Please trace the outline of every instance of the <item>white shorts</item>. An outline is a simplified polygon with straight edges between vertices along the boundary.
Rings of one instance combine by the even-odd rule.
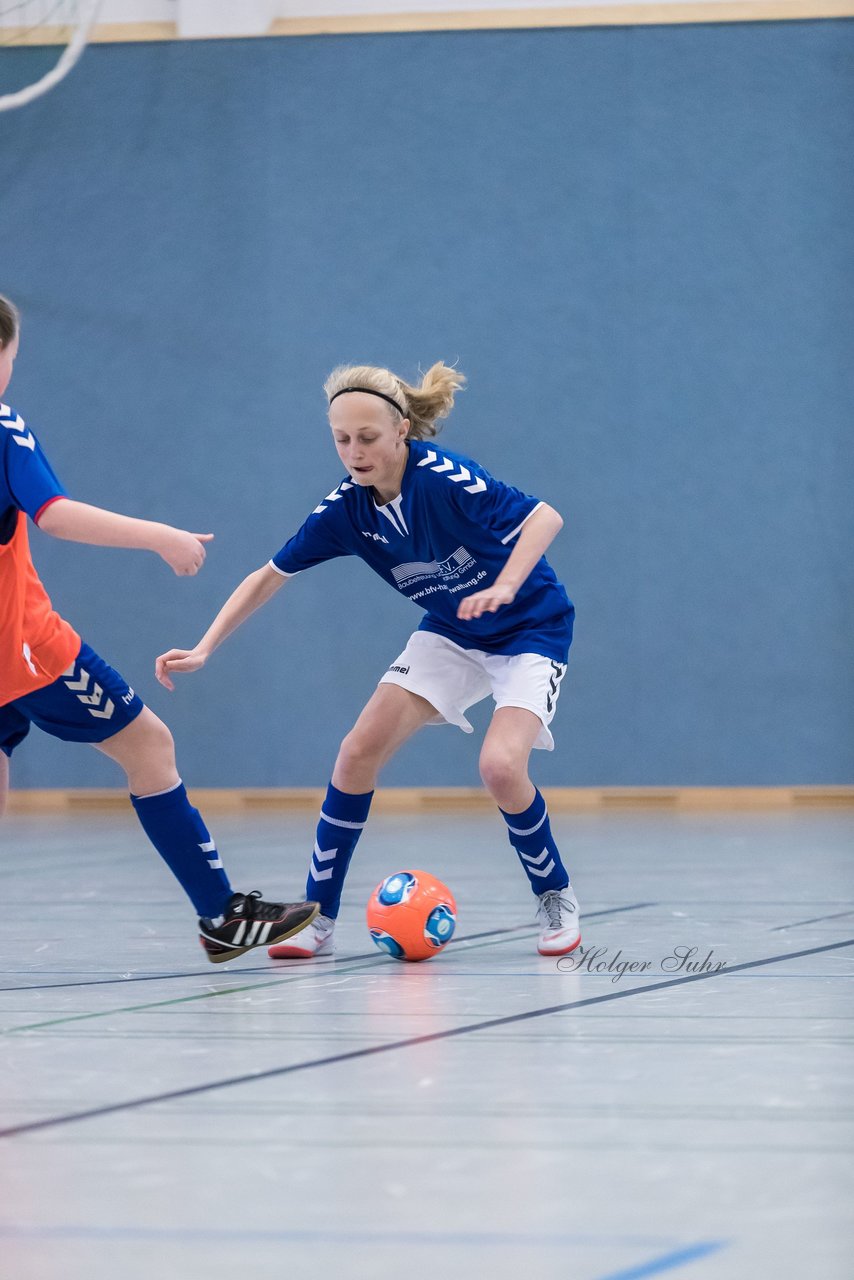
[[[491,693],[497,708],[511,706],[527,709],[540,719],[542,727],[533,747],[551,751],[555,742],[548,727],[553,718],[566,665],[538,654],[498,655],[461,647],[441,635],[425,631],[415,631],[405,649],[378,682],[395,684],[428,700],[439,713],[429,724],[451,723],[469,734],[473,729],[464,712]]]

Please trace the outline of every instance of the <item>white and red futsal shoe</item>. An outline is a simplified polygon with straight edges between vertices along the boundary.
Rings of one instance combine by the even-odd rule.
[[[538,896],[537,920],[540,926],[538,953],[545,956],[564,955],[574,950],[581,942],[579,906],[571,886],[562,889],[546,891]],[[309,926],[300,937],[306,936],[314,926]]]
[[[335,920],[319,913],[299,934],[292,942],[281,942],[268,948],[268,954],[272,959],[311,958],[316,955],[328,954],[334,951],[334,932]]]

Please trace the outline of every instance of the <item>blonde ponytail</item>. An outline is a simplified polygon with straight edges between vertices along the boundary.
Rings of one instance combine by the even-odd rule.
[[[364,390],[376,393],[390,404],[390,412],[394,413],[393,405],[397,407],[401,415],[409,419],[411,425],[406,438],[423,439],[435,436],[440,429],[438,421],[447,417],[453,406],[455,395],[465,384],[465,376],[442,362],[437,362],[423,375],[420,384],[414,387],[387,369],[370,366],[340,366],[331,373],[323,386],[329,402],[343,390]]]

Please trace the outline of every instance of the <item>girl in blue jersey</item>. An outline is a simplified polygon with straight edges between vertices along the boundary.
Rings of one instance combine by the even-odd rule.
[[[531,749],[554,749],[550,729],[572,638],[574,608],[543,555],[564,523],[554,508],[495,479],[473,460],[437,447],[432,441],[465,379],[455,370],[439,362],[413,387],[383,367],[346,366],[335,369],[325,384],[333,441],[348,476],[320,502],[298,531],[267,564],[241,582],[194,650],[173,649],[157,658],[156,677],[171,690],[173,673],[199,670],[222,641],[293,576],[325,560],[350,554],[361,558],[392,587],[426,610],[419,627],[385,674],[340,749],[321,813],[307,881],[307,898],[320,902],[320,916],[293,941],[269,948],[274,959],[330,953],[347,867],[367,818],[379,770],[420,727],[449,722],[471,733],[465,710],[491,693],[496,707],[479,756],[481,777],[503,814],[508,833],[538,901],[539,952],[547,956],[567,953],[580,944],[579,907],[552,835],[545,801],[527,774]]]

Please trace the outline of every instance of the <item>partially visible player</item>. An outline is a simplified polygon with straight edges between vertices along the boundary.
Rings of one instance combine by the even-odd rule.
[[[173,649],[157,658],[156,675],[171,690],[173,673],[199,670],[221,642],[295,574],[337,556],[359,556],[390,585],[427,611],[403,653],[392,663],[340,749],[320,817],[307,883],[307,897],[319,900],[321,915],[294,943],[271,947],[273,957],[309,956],[332,951],[334,927],[348,864],[367,818],[379,770],[417,729],[429,723],[451,723],[471,733],[465,710],[491,693],[496,706],[480,755],[481,777],[502,811],[510,838],[537,899],[540,954],[557,955],[571,951],[580,943],[579,907],[550,829],[546,803],[527,775],[531,748],[554,749],[550,729],[572,638],[574,608],[543,555],[564,522],[553,508],[497,480],[471,459],[427,443],[451,408],[464,378],[442,363],[432,366],[416,388],[382,367],[338,367],[325,383],[333,441],[348,473],[269,563],[244,579],[193,651]]]
[[[59,739],[89,743],[117,762],[127,774],[132,804],[147,835],[183,887],[198,914],[201,942],[211,962],[226,961],[254,947],[287,938],[307,925],[317,913],[316,903],[285,904],[264,902],[257,890],[246,895],[233,892],[215,844],[198,811],[192,807],[177,771],[171,733],[113,668],[107,665],[54,610],[32,564],[28,542],[27,517],[50,535],[77,542],[154,551],[178,574],[193,575],[202,567],[210,534],[193,534],[167,525],[131,518],[69,499],[26,421],[6,403],[0,403],[0,815],[4,810],[8,781],[8,759],[34,724]],[[13,303],[0,295],[0,398],[8,387],[19,345],[19,315]]]

